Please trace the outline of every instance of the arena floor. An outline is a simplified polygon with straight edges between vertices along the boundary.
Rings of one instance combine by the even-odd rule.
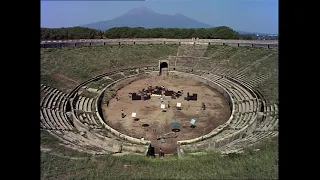
[[[191,139],[207,134],[221,124],[225,123],[229,118],[231,113],[227,101],[219,92],[208,86],[198,81],[170,76],[165,78],[160,76],[156,76],[137,80],[125,86],[116,92],[120,100],[118,101],[114,98],[109,101],[109,105],[102,105],[104,119],[109,126],[122,133],[137,138],[143,138],[146,140],[150,140],[155,148],[156,154],[160,147],[166,153],[176,153],[177,147],[176,141]],[[169,96],[164,97],[163,103],[161,103],[160,97],[152,96],[150,100],[136,100],[132,101],[129,93],[137,92],[144,88],[146,89],[150,86],[163,86],[167,89],[177,92],[183,90],[183,95],[177,99],[173,99]],[[191,95],[196,92],[198,96],[197,101],[187,101],[183,98],[187,96],[187,91]],[[170,123],[175,121],[179,122],[181,126],[175,127],[171,126]],[[194,128],[190,127],[190,120],[195,118],[196,122]],[[132,112],[135,112],[139,120],[135,121],[131,116]],[[161,104],[166,104],[167,112],[162,112]],[[178,102],[182,104],[182,110],[177,110],[176,106]],[[157,140],[160,136],[165,136],[165,142]],[[203,101],[206,106],[206,110],[201,110],[201,105]],[[121,109],[126,115],[125,119],[121,117]],[[172,132],[173,128],[178,128],[180,132]],[[148,127],[143,127],[142,124],[148,124]],[[170,108],[167,107],[169,100]],[[197,109],[199,113],[197,117]]]

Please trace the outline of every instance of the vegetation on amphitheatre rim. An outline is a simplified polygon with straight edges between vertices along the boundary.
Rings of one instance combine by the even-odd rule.
[[[41,40],[55,40],[78,39],[102,39],[106,38],[110,39],[119,38],[163,38],[184,39],[188,38],[197,37],[203,39],[215,39],[213,38],[222,39],[237,39],[256,40],[257,38],[256,34],[240,34],[232,29],[226,26],[221,26],[213,28],[150,28],[136,27],[132,28],[128,27],[116,27],[108,29],[104,32],[99,30],[81,27],[55,28],[41,28],[41,32],[40,36]],[[268,36],[263,38],[273,40],[278,38],[276,37],[270,37]]]
[[[162,159],[158,158],[149,158],[139,155],[131,155],[115,157],[110,155],[98,156],[92,156],[67,149],[58,151],[55,150],[61,157],[49,153],[51,152],[41,152],[41,179],[51,178],[56,179],[66,178],[70,179],[123,179],[127,178],[132,179],[244,179],[278,179],[278,138],[266,142],[261,145],[261,150],[256,152],[252,150],[243,155],[230,155],[223,157],[219,154],[211,153],[207,155],[189,155],[179,159],[176,155],[172,156],[166,156]],[[41,132],[42,145],[49,147],[54,143],[55,147],[58,142],[51,135],[44,131]],[[73,159],[63,158],[63,154],[73,157],[78,159]]]

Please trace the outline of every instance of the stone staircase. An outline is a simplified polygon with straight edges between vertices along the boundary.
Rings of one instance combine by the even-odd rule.
[[[175,69],[181,70],[182,71],[193,70],[194,68],[198,63],[204,55],[206,51],[207,47],[207,45],[201,45],[197,44],[193,45],[184,44],[179,46],[177,54],[175,58],[174,65]]]
[[[184,45],[180,45],[178,49],[177,56],[194,57],[203,57],[206,51],[207,47],[207,45],[197,45],[199,44],[192,45],[182,44]]]

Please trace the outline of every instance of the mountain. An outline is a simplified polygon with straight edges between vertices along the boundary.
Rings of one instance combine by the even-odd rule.
[[[113,27],[119,27],[123,26],[132,27],[157,28],[213,28],[213,26],[203,23],[185,16],[183,14],[177,13],[173,15],[166,15],[157,13],[149,9],[144,7],[136,8],[130,10],[126,13],[118,17],[111,20],[105,21],[101,21],[93,23],[82,25],[80,26],[101,30],[105,30],[109,29]]]

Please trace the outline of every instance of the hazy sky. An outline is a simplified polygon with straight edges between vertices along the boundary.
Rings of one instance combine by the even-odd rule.
[[[228,26],[235,30],[264,33],[278,34],[278,0],[144,0],[98,0],[94,1],[86,0],[64,0],[41,0],[41,27],[65,27],[76,26],[101,21],[110,20],[125,13],[131,9],[143,6],[148,8],[158,13],[172,15],[176,13],[180,13],[184,15],[204,23],[215,26]]]

